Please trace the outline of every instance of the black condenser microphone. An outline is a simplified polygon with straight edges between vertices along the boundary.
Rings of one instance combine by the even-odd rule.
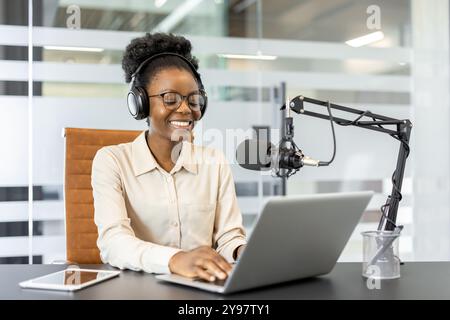
[[[236,151],[236,159],[238,164],[243,168],[256,171],[264,171],[271,170],[274,175],[283,178],[288,178],[304,166],[327,166],[334,160],[335,148],[332,160],[327,162],[312,159],[304,155],[302,151],[297,146],[293,140],[294,134],[294,130],[293,119],[290,115],[290,108],[286,108],[285,127],[285,132],[279,144],[275,146],[268,141],[259,139],[248,139],[241,142]],[[287,99],[285,106],[290,106],[289,99]],[[334,128],[332,124],[334,142]]]
[[[310,158],[306,156],[299,150],[292,147],[282,146],[278,148],[268,141],[253,139],[248,139],[240,143],[236,151],[236,159],[238,164],[243,168],[256,171],[265,171],[274,169],[277,173],[279,169],[297,170],[304,166],[319,166],[319,161]]]
[[[265,140],[250,139],[246,139],[237,146],[236,153],[236,160],[239,165],[244,168],[249,170],[258,171],[265,171],[271,169],[271,152],[273,145]]]

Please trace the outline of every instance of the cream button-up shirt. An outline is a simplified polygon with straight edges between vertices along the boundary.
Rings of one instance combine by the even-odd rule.
[[[94,159],[92,169],[92,182],[95,212],[95,220],[99,236],[97,241],[102,261],[122,269],[142,270],[154,273],[170,273],[168,262],[173,255],[181,250],[189,250],[202,246],[211,246],[228,261],[233,261],[233,252],[237,247],[246,243],[241,213],[237,203],[234,183],[230,168],[222,152],[211,148],[197,146],[188,142],[182,142],[180,155],[172,170],[168,172],[161,168],[150,151],[145,138],[147,131],[143,131],[133,142],[104,147],[99,150]]]

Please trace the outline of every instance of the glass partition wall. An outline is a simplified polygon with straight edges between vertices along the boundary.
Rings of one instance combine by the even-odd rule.
[[[196,129],[199,143],[221,148],[232,163],[235,146],[255,127],[269,128],[272,140],[277,140],[282,119],[279,108],[287,96],[294,97],[300,94],[396,118],[410,118],[414,124],[410,155],[407,164],[398,221],[405,226],[400,242],[400,257],[405,260],[450,259],[449,166],[449,131],[445,124],[449,120],[448,77],[448,3],[444,0],[432,0],[433,6],[426,5],[424,0],[317,1],[309,0],[133,0],[20,0],[16,1],[0,0],[0,139],[3,151],[0,169],[0,263],[48,263],[65,258],[64,204],[63,200],[64,143],[63,127],[146,130],[146,123],[133,120],[126,108],[127,87],[120,64],[124,48],[130,40],[147,32],[170,32],[183,35],[192,41],[194,55],[200,59],[200,72],[209,97],[208,113]],[[379,208],[391,190],[391,176],[395,166],[399,144],[389,136],[352,127],[336,127],[337,158],[329,168],[305,168],[284,182],[277,178],[245,170],[231,163],[239,201],[248,233],[268,196],[361,190],[374,190],[376,194],[341,256],[340,261],[362,261],[362,231],[375,229],[380,218]],[[332,142],[329,122],[295,115],[295,141],[308,156],[326,160],[332,155]],[[437,165],[429,165],[431,156]]]

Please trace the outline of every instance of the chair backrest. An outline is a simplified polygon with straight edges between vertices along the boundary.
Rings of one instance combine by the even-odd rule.
[[[92,162],[97,150],[104,146],[130,142],[134,140],[142,131],[120,130],[107,130],[72,128],[64,128],[65,144],[65,180],[64,191],[66,222],[66,259],[72,263],[89,264],[98,264],[102,263],[99,250],[96,243],[98,236],[97,228],[94,221],[94,215],[93,194],[91,184],[91,178]]]

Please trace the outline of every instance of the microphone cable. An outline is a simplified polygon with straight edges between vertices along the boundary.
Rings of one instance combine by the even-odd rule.
[[[336,136],[334,126],[334,119],[331,110],[330,103],[331,102],[327,101],[327,108],[329,116],[333,139],[333,153],[331,159],[328,161],[319,161],[319,166],[328,166],[334,161],[336,153],[336,148],[337,150],[336,143]]]
[[[354,120],[345,122],[339,121],[334,120],[331,110],[330,103],[330,101],[327,101],[327,108],[329,116],[331,128],[333,139],[333,153],[331,159],[328,161],[319,161],[319,166],[327,166],[331,164],[334,161],[337,147],[336,146],[336,136],[334,126],[335,121],[336,123],[337,124],[343,126],[348,126],[356,124],[359,120],[368,114],[372,113],[368,110],[365,111],[356,118]]]

